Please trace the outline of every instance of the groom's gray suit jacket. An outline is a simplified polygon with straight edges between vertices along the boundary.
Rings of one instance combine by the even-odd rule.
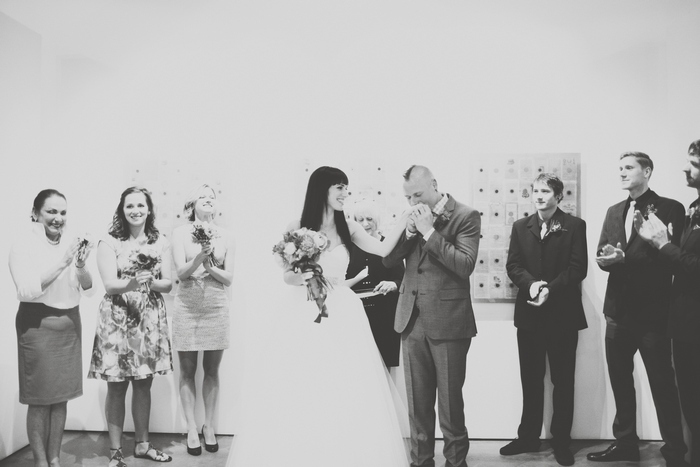
[[[435,231],[424,245],[419,234],[407,239],[405,232],[392,252],[383,261],[385,266],[392,267],[406,259],[406,268],[403,281],[400,288],[395,323],[395,330],[401,333],[407,328],[415,307],[420,310],[422,324],[428,337],[436,339],[459,339],[474,337],[477,331],[471,300],[469,278],[475,267],[480,236],[481,220],[479,212],[449,197],[444,213],[448,220],[440,226],[437,220]]]

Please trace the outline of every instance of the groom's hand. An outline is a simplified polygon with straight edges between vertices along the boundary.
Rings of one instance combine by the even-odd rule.
[[[433,227],[433,215],[431,209],[427,205],[423,204],[417,204],[415,208],[411,217],[414,221],[417,230],[423,235],[427,234]]]

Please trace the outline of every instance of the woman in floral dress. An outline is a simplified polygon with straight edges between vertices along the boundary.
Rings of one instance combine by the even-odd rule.
[[[161,294],[170,292],[172,285],[170,277],[171,263],[170,244],[155,228],[153,203],[149,191],[132,186],[123,192],[109,231],[109,236],[99,242],[97,253],[98,268],[107,293],[101,303],[88,378],[107,380],[108,387],[105,409],[111,446],[109,467],[126,467],[121,450],[126,394],[130,381],[132,386],[132,413],[135,429],[134,457],[169,463],[172,458],[149,443],[150,391],[154,376],[172,372],[172,357],[164,302]]]

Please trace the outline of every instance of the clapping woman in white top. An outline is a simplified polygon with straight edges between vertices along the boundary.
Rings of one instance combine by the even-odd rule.
[[[17,339],[18,343],[20,402],[28,405],[27,420],[27,432],[36,467],[60,466],[60,450],[66,419],[67,401],[82,395],[81,323],[78,307],[82,291],[92,288],[92,277],[84,265],[90,250],[89,243],[63,235],[67,217],[67,203],[64,195],[52,188],[41,191],[35,198],[32,211],[32,228],[29,234],[22,237],[11,249],[9,260],[10,271],[17,289],[17,296],[20,302],[16,318]]]

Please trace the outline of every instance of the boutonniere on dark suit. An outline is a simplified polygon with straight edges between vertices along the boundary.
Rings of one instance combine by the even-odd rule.
[[[432,226],[436,229],[434,230],[439,230],[443,228],[448,222],[450,220],[450,216],[451,216],[450,212],[444,211],[444,212],[437,216]]]
[[[656,214],[657,210],[654,205],[655,204],[648,204],[645,209],[644,217],[647,221],[648,219],[650,214]]]
[[[562,228],[562,226],[560,222],[556,220],[552,220],[549,229],[545,234],[545,238],[551,234],[553,234],[564,231],[568,231],[566,229]]]

